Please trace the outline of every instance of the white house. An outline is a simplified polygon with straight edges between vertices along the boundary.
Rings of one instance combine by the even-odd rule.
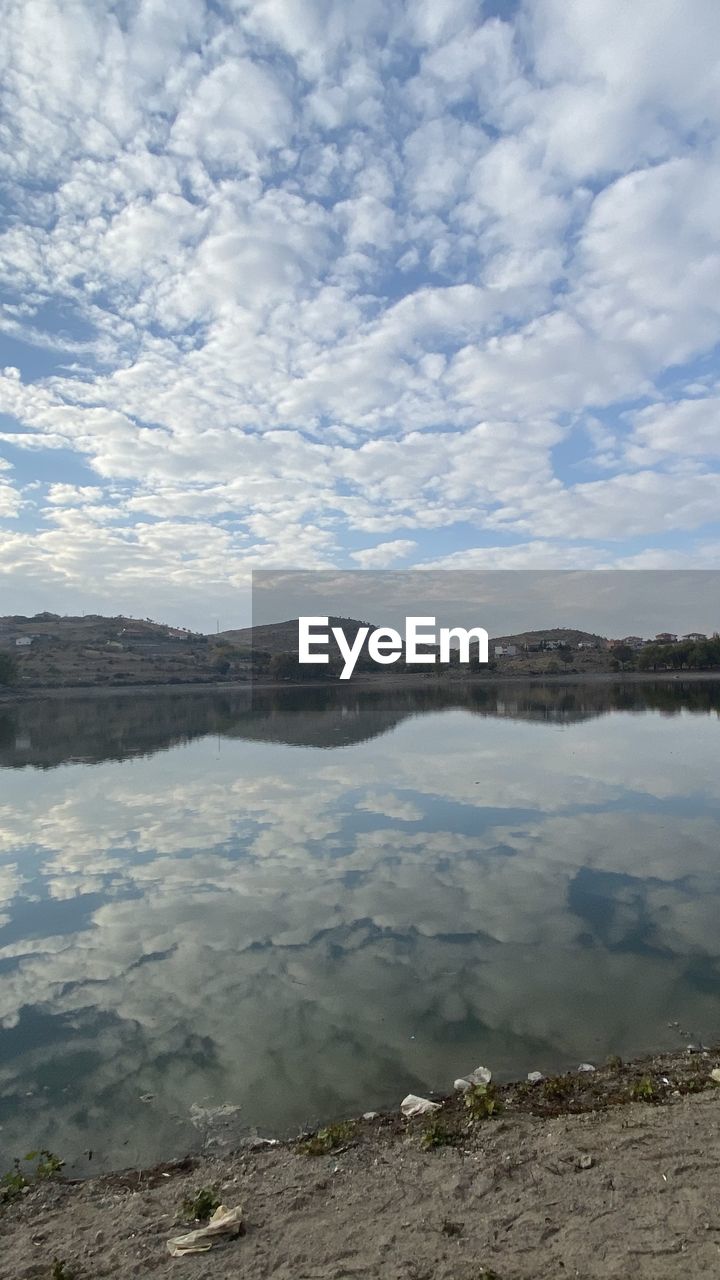
[[[16,647],[29,647],[33,642],[33,637],[24,636],[16,638],[15,643]]]
[[[517,646],[513,645],[494,645],[494,653],[495,657],[503,657],[501,656],[513,657],[517,655]]]

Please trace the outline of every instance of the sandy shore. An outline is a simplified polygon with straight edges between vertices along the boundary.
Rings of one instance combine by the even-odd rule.
[[[427,1118],[405,1120],[397,1113],[360,1120],[330,1135],[336,1148],[320,1156],[306,1153],[302,1141],[214,1156],[193,1157],[146,1171],[130,1171],[80,1183],[44,1182],[0,1209],[0,1275],[3,1280],[50,1280],[55,1258],[65,1264],[61,1279],[98,1280],[102,1277],[185,1277],[189,1280],[336,1280],[353,1277],[388,1280],[556,1280],[560,1277],[690,1278],[720,1275],[720,1202],[716,1185],[720,1154],[720,1091],[709,1075],[720,1062],[719,1051],[661,1057],[534,1084],[507,1085],[498,1090],[499,1114],[473,1122],[459,1094],[445,1101],[433,1131]],[[242,1205],[245,1233],[202,1254],[171,1259],[165,1242],[194,1226],[182,1201],[209,1186],[228,1207]],[[424,1150],[429,1130],[442,1137],[442,1144]]]

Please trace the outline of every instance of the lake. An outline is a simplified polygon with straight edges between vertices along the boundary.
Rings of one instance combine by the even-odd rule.
[[[154,1162],[202,1145],[232,1143],[242,1134],[284,1135],[319,1121],[397,1105],[408,1091],[450,1090],[455,1077],[483,1062],[502,1078],[720,1038],[720,682],[442,684],[431,680],[423,687],[317,689],[238,693],[63,698],[0,706],[0,1132],[3,1168],[31,1147],[46,1146],[67,1158],[70,1173]]]

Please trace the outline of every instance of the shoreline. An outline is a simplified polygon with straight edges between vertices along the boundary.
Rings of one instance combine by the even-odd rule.
[[[187,1157],[143,1170],[125,1170],[78,1182],[45,1181],[0,1209],[0,1276],[20,1280],[48,1277],[55,1258],[76,1278],[184,1275],[188,1280],[275,1277],[279,1280],[335,1280],[345,1276],[380,1280],[556,1280],[557,1276],[653,1278],[717,1275],[720,1249],[715,1173],[720,1155],[720,1090],[709,1073],[720,1066],[720,1048],[650,1056],[535,1082],[519,1081],[496,1086],[497,1111],[488,1118],[473,1118],[460,1093],[451,1094],[433,1116],[406,1120],[399,1111],[376,1113],[317,1132],[320,1154],[308,1154],[307,1136],[275,1144],[249,1139],[238,1151]],[[182,1203],[207,1186],[230,1208],[242,1205],[245,1234],[177,1262],[168,1253],[166,1241],[195,1227]]]
[[[567,685],[678,682],[720,682],[720,669],[712,671],[664,672],[591,672],[526,674],[522,673],[434,676],[362,675],[348,681],[244,681],[193,683],[151,683],[115,686],[102,685],[92,686],[77,685],[36,687],[20,690],[8,688],[0,691],[0,705],[65,697],[73,699],[137,695],[153,697],[165,695],[215,693],[221,692],[236,693],[242,692],[314,689],[341,690],[470,686],[482,687],[509,684],[542,684]]]

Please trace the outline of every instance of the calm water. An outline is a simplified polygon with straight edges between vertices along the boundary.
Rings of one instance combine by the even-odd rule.
[[[232,1141],[241,1133],[283,1134],[311,1121],[397,1103],[406,1092],[450,1088],[454,1077],[482,1061],[501,1076],[720,1037],[720,785],[718,781],[720,685],[672,683],[649,686],[503,686],[461,690],[280,692],[248,704],[243,695],[92,698],[0,707],[0,1132],[4,1165],[31,1146],[48,1145],[84,1171],[92,1148],[92,1169],[154,1160],[206,1142]]]

